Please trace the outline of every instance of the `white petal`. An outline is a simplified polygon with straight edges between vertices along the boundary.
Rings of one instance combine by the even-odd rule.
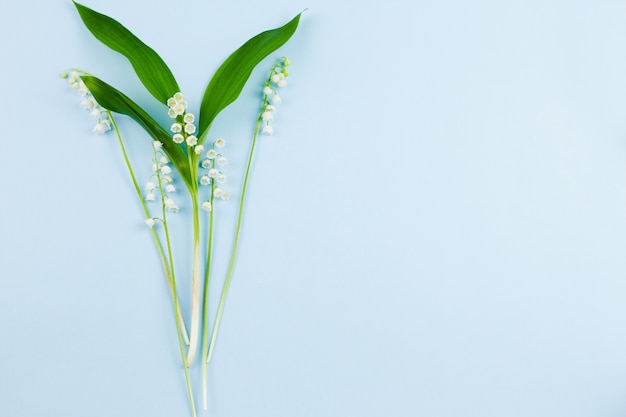
[[[195,133],[196,131],[196,126],[192,123],[187,123],[184,129],[186,133],[191,134]]]
[[[186,142],[188,146],[194,146],[197,144],[198,140],[196,136],[191,135],[187,137]],[[187,126],[189,126],[188,124]]]

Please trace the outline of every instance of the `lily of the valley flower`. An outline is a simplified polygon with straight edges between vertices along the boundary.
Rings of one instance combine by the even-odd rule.
[[[62,78],[67,78],[70,85],[77,90],[80,96],[84,97],[80,104],[81,107],[89,111],[91,116],[96,117],[98,120],[95,126],[93,127],[92,132],[96,134],[102,134],[111,130],[111,122],[109,121],[105,110],[101,108],[85,84],[80,77],[82,75],[88,75],[87,73],[81,70],[73,70],[69,76],[66,71],[61,74]]]
[[[269,122],[274,119],[276,109],[275,105],[282,104],[282,99],[279,94],[277,94],[275,85],[280,88],[283,88],[287,86],[287,82],[285,78],[289,75],[289,71],[285,68],[290,65],[290,61],[286,58],[282,58],[282,66],[280,61],[272,70],[268,80],[263,89],[263,101],[262,110],[260,118],[265,123],[262,128],[261,133],[264,135],[271,135],[275,132]]]
[[[203,408],[207,409],[206,366],[212,354],[236,255],[242,212],[252,153],[263,122],[263,132],[271,134],[274,130],[270,124],[276,117],[274,105],[282,102],[277,90],[286,87],[289,61],[284,58],[272,68],[268,81],[263,85],[263,108],[254,132],[253,142],[243,184],[233,250],[209,344],[209,328],[213,321],[209,320],[208,295],[214,221],[221,221],[221,216],[216,216],[215,199],[228,200],[232,193],[223,188],[228,179],[224,169],[229,159],[221,152],[226,143],[222,137],[205,143],[214,119],[221,110],[238,96],[241,84],[262,58],[289,39],[298,25],[299,15],[283,27],[261,33],[254,38],[255,48],[239,48],[229,59],[228,71],[216,72],[208,85],[199,110],[203,120],[199,120],[190,110],[185,97],[179,89],[170,70],[155,52],[117,22],[78,3],[74,3],[87,27],[100,41],[129,58],[136,73],[147,90],[167,107],[168,123],[161,123],[164,114],[156,116],[110,85],[78,69],[63,74],[71,86],[81,97],[80,105],[94,118],[93,132],[99,134],[114,130],[144,215],[141,219],[150,229],[172,297],[178,343],[182,361],[192,417],[197,417],[189,369],[198,353],[200,339],[202,339]],[[138,122],[152,139],[151,172],[143,188],[138,181],[123,143],[119,127],[112,112],[123,113]],[[193,218],[193,262],[190,277],[177,272],[172,249],[169,214],[180,211],[178,201],[190,203],[185,209]],[[178,277],[191,280],[189,303],[191,308],[189,334],[179,303]],[[191,198],[178,200],[178,174]],[[207,247],[206,263],[202,263],[200,250]],[[104,108],[97,103],[96,97],[111,108]],[[206,219],[200,219],[200,210],[208,212]],[[206,273],[203,287],[201,277],[202,272]],[[189,46],[183,45],[184,51],[192,50]],[[188,65],[196,65],[189,60]]]
[[[179,207],[178,206],[173,199],[169,198],[166,198],[164,203],[167,210],[175,213],[179,211]]]

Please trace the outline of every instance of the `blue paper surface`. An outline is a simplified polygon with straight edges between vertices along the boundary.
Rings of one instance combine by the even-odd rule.
[[[230,53],[255,33],[281,25],[308,6],[294,39],[256,70],[238,102],[221,113],[211,132],[226,139],[231,200],[219,207],[217,261],[210,301],[214,311],[224,275],[246,154],[257,114],[262,83],[275,58],[284,54],[293,61],[271,137],[261,137],[252,173],[237,264],[209,377],[209,410],[198,415],[210,417],[544,417],[618,417],[626,414],[626,119],[626,6],[623,2],[545,1],[336,2],[330,1],[221,2],[144,0],[112,1],[89,0],[85,4],[120,21],[166,59],[192,107],[197,107],[210,76]],[[188,407],[167,286],[113,134],[92,136],[92,119],[78,106],[80,98],[58,74],[76,65],[114,85],[153,111],[158,109],[123,58],[91,37],[69,1],[39,1],[0,4],[1,112],[4,116],[0,244],[0,415],[15,417],[188,416]],[[175,233],[183,309],[188,309],[191,241],[188,206],[182,203]],[[150,144],[142,129],[122,116],[119,123],[141,183],[150,175]],[[191,371],[201,409],[198,366]]]

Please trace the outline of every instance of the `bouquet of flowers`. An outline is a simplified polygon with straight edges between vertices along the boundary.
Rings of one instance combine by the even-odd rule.
[[[236,258],[247,187],[258,134],[270,135],[274,132],[271,124],[281,100],[278,90],[287,85],[289,60],[283,56],[272,66],[260,93],[260,110],[254,128],[241,191],[233,245],[214,324],[211,331],[208,321],[208,294],[213,248],[213,229],[216,200],[228,200],[232,193],[224,187],[227,177],[222,168],[229,162],[223,151],[226,141],[220,137],[209,141],[211,125],[222,110],[237,99],[254,69],[259,63],[289,40],[299,26],[300,13],[282,27],[260,33],[247,41],[224,61],[211,78],[204,92],[197,115],[192,112],[172,73],[160,56],[117,21],[78,3],[74,2],[83,23],[97,39],[129,60],[137,76],[150,94],[163,105],[162,110],[171,120],[171,125],[163,126],[143,108],[119,90],[81,69],[72,68],[62,74],[83,98],[81,104],[97,120],[93,133],[115,132],[126,165],[157,251],[172,298],[172,308],[191,412],[196,417],[196,408],[188,369],[199,355],[202,369],[203,403],[207,409],[206,367],[212,357]],[[182,188],[188,193],[193,227],[192,273],[187,284],[191,286],[191,307],[188,316],[183,313],[178,296],[179,278],[176,274],[168,216],[179,211],[176,195]],[[153,146],[151,151],[152,175],[141,188],[128,156],[114,114],[129,116],[144,129]],[[207,215],[206,227],[201,227],[200,215]]]

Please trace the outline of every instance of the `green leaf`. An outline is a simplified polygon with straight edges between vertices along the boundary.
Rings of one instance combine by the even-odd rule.
[[[173,142],[169,133],[164,129],[141,108],[123,93],[94,76],[81,76],[81,78],[99,105],[111,111],[129,116],[142,126],[153,139],[162,142],[164,150],[190,190],[193,190],[196,184],[190,172],[187,156],[181,147]]]
[[[249,40],[227,58],[218,69],[210,81],[205,91],[201,104],[199,118],[199,138],[203,142],[210,126],[219,113],[238,98],[253,69],[266,57],[287,42],[296,31],[301,14],[299,14],[284,26],[275,29],[262,32]]]
[[[100,41],[112,49],[124,55],[130,62],[139,78],[149,92],[160,102],[165,104],[168,98],[172,97],[174,93],[181,91],[172,73],[163,60],[156,52],[145,44],[127,29],[114,19],[73,1],[87,29]]]

